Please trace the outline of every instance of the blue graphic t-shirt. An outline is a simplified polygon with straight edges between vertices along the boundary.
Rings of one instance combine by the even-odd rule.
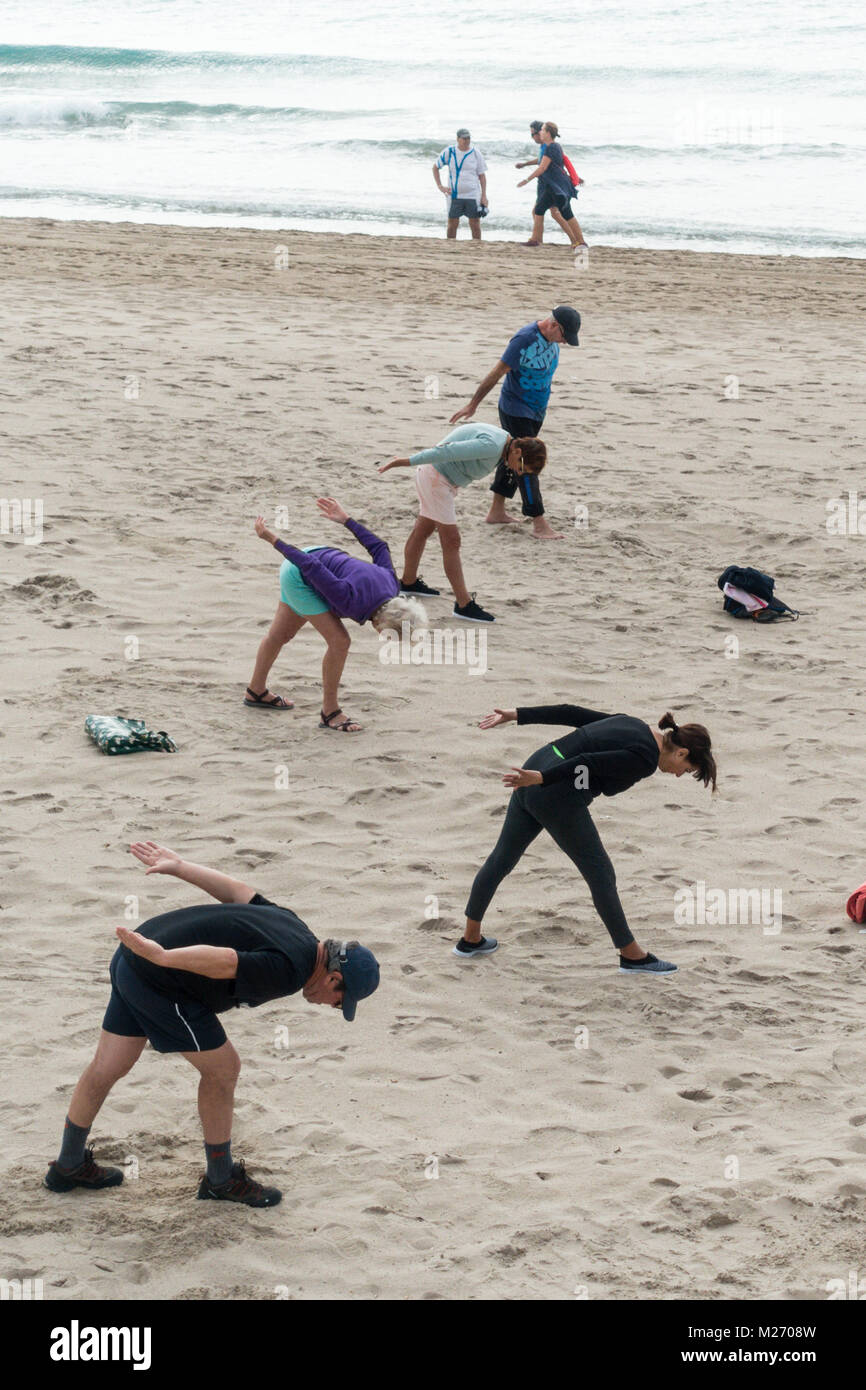
[[[537,322],[525,326],[513,336],[500,358],[510,369],[504,378],[498,403],[503,412],[514,416],[543,420],[549,399],[552,379],[559,360],[559,345],[547,341],[539,330]]]

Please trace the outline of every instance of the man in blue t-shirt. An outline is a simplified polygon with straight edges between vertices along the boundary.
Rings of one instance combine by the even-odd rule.
[[[547,318],[530,323],[513,336],[495,367],[481,382],[469,403],[450,418],[452,425],[471,418],[481,402],[498,381],[502,380],[498,406],[500,425],[515,438],[538,435],[545,417],[553,376],[559,360],[560,343],[577,346],[581,320],[579,312],[570,306],[558,305]],[[528,474],[519,477],[500,462],[491,487],[494,497],[486,521],[492,524],[517,523],[505,510],[505,500],[514,496],[519,485],[521,493],[523,515],[533,517],[533,536],[543,539],[562,539],[562,533],[555,532],[546,518],[537,476]]]

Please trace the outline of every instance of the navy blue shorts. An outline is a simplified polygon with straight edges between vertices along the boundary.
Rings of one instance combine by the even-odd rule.
[[[452,198],[450,204],[448,214],[448,218],[452,220],[461,218],[463,215],[471,219],[475,219],[479,218],[478,202],[474,199],[462,199]]]
[[[550,208],[555,207],[566,220],[571,220],[574,215],[569,196],[557,194],[553,189],[543,188],[540,192],[533,210],[534,215],[543,216]]]
[[[110,964],[112,992],[102,1024],[104,1031],[124,1037],[147,1037],[155,1051],[162,1053],[209,1051],[220,1047],[228,1039],[216,1014],[206,1006],[190,998],[177,1000],[156,991],[140,976],[118,947]]]

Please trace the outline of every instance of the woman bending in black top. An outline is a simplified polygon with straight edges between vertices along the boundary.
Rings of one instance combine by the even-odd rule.
[[[496,950],[498,941],[481,935],[481,920],[502,879],[513,870],[530,844],[544,828],[573,861],[588,884],[596,908],[620,954],[620,969],[627,973],[671,973],[677,967],[643,951],[634,940],[617,894],[615,872],[588,811],[595,795],[616,795],[658,770],[678,776],[688,773],[716,790],[716,767],[707,730],[696,723],[678,727],[670,713],[666,713],[655,730],[641,720],[624,714],[608,715],[572,705],[497,710],[478,725],[485,730],[508,722],[571,725],[574,731],[536,751],[522,767],[502,776],[505,785],[514,788],[498,843],[474,879],[466,910],[467,930],[453,952],[464,959]]]

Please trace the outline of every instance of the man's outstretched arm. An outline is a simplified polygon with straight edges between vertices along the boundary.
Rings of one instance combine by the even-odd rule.
[[[509,365],[501,359],[481,382],[468,405],[456,412],[450,419],[449,423],[455,424],[464,419],[470,419],[474,414],[479,404],[510,369]]]
[[[257,891],[240,881],[218,871],[186,861],[174,852],[152,841],[131,843],[130,852],[146,867],[146,874],[159,873],[176,877],[197,887],[222,903],[249,903]]]

